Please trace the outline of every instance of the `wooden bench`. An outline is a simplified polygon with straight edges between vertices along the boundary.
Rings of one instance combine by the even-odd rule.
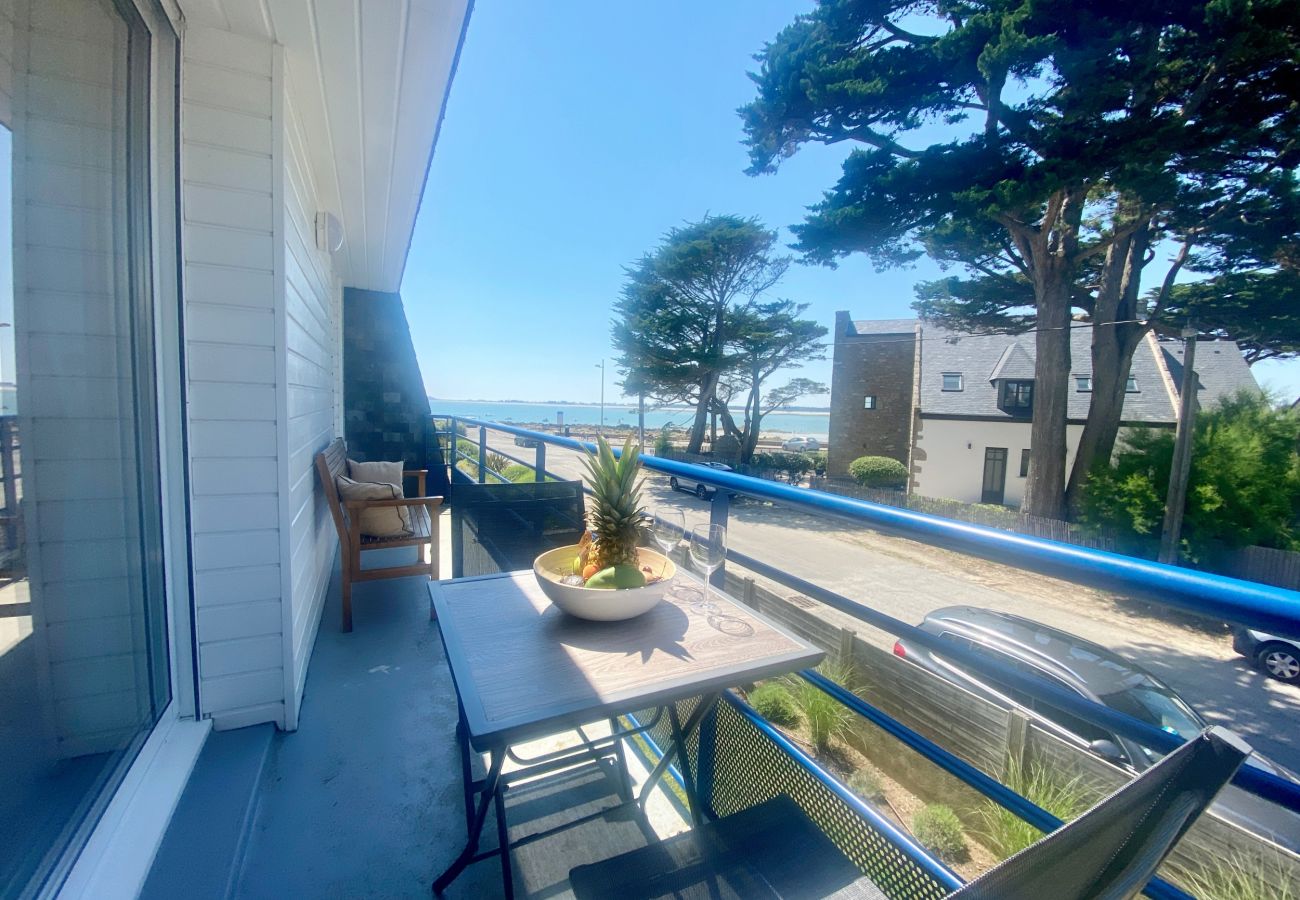
[[[439,577],[439,530],[438,511],[443,497],[425,497],[427,470],[406,470],[402,476],[417,478],[417,497],[398,499],[341,501],[335,477],[348,474],[346,446],[342,439],[336,439],[315,458],[317,472],[334,520],[343,554],[342,569],[342,631],[352,631],[352,614],[351,595],[353,582],[424,575],[435,580]],[[364,508],[405,507],[409,508],[412,534],[394,537],[375,537],[362,535],[359,530],[359,514]],[[404,547],[419,547],[420,560],[417,564],[365,569],[361,568],[361,553],[371,550],[384,550]],[[429,547],[429,562],[424,562],[424,548]]]

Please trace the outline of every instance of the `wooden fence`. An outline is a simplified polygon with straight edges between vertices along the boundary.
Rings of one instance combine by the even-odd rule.
[[[814,484],[815,489],[876,503],[959,520],[1047,539],[1115,552],[1117,542],[1109,536],[1097,534],[1076,524],[1054,519],[1029,515],[1010,508],[991,504],[974,504],[943,498],[936,498],[899,491],[864,487],[847,478],[837,477],[817,479]]]
[[[1300,553],[1258,546],[1227,549],[1214,557],[1212,570],[1222,574],[1251,581],[1278,586],[1294,590],[1300,590]]]
[[[1077,777],[1091,802],[1103,798],[1132,776],[1036,725],[1017,710],[1005,710],[861,638],[853,629],[836,624],[825,607],[803,597],[787,599],[730,570],[726,574],[728,591],[756,610],[823,648],[832,662],[852,667],[854,690],[874,706],[983,771],[1005,783],[1013,766],[1040,766],[1067,782]],[[1210,812],[1201,817],[1168,858],[1164,870],[1175,877],[1225,864],[1250,865],[1300,886],[1300,857]],[[868,722],[859,721],[848,740],[875,765],[921,799],[951,806],[973,832],[981,827],[980,812],[990,801]]]

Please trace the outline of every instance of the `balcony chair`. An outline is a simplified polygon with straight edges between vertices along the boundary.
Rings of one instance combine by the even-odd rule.
[[[833,823],[830,829],[818,825],[791,797],[779,794],[668,840],[569,871],[570,886],[579,900],[671,898],[824,898],[949,897],[958,900],[1081,900],[1085,898],[1129,898],[1140,892],[1171,849],[1250,753],[1250,748],[1231,733],[1217,727],[1206,730],[1072,822],[951,893],[932,881],[922,881],[901,846],[881,853],[878,830],[865,840],[821,802],[814,815]],[[872,864],[864,867],[851,862],[844,852],[861,855],[864,845]],[[878,867],[882,861],[898,867],[904,878]],[[725,791],[736,791],[734,777]]]
[[[347,450],[343,439],[335,439],[326,449],[315,456],[315,463],[320,483],[329,505],[343,553],[342,568],[342,631],[352,631],[352,582],[424,575],[435,580],[439,577],[438,511],[442,497],[425,497],[427,470],[404,470],[403,478],[416,478],[418,496],[398,499],[342,501],[335,477],[347,474]],[[404,507],[410,510],[410,534],[394,537],[374,537],[360,534],[359,515],[365,508]],[[373,550],[386,550],[406,547],[418,547],[417,563],[413,564],[363,569],[361,565],[361,553]],[[429,549],[429,562],[424,561],[424,547]]]
[[[577,481],[554,481],[537,483],[456,483],[453,488],[452,517],[452,576],[456,578],[529,569],[537,556],[548,550],[578,542],[586,527],[582,484]]]

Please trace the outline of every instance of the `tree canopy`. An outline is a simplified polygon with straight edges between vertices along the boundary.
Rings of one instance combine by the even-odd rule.
[[[1250,209],[1258,237],[1293,206],[1300,114],[1300,5],[1290,0],[1170,0],[1128,4],[1057,0],[825,0],[785,29],[758,54],[757,97],[742,109],[753,174],[771,171],[806,143],[855,142],[839,180],[794,230],[805,258],[828,264],[849,253],[866,252],[879,267],[906,265],[924,254],[963,273],[921,287],[918,310],[949,323],[996,330],[1035,330],[1036,383],[1027,511],[1057,517],[1064,511],[1066,406],[1071,363],[1068,330],[1076,313],[1094,320],[1092,407],[1079,453],[1082,470],[1113,447],[1129,364],[1154,309],[1157,318],[1184,266],[1268,266],[1269,250],[1232,227]],[[1143,297],[1140,276],[1166,240],[1178,243],[1155,297]]]
[[[659,247],[626,269],[627,279],[614,313],[613,336],[625,389],[632,387],[662,402],[685,401],[696,408],[687,450],[699,453],[710,411],[720,416],[727,432],[739,439],[745,460],[753,451],[763,416],[805,394],[823,392],[826,387],[802,378],[764,395],[765,382],[779,370],[796,368],[809,359],[824,358],[826,328],[801,317],[807,306],[768,297],[791,263],[789,257],[774,254],[778,236],[755,219],[711,214],[698,221],[668,231]],[[743,410],[739,424],[731,412],[730,403],[743,398]]]
[[[1202,559],[1222,546],[1235,547],[1257,544],[1285,549],[1300,549],[1295,524],[1300,507],[1300,417],[1294,409],[1275,409],[1263,396],[1241,393],[1198,415],[1193,440],[1192,464],[1183,527],[1184,548],[1193,559]],[[1173,455],[1174,435],[1171,429],[1142,428],[1133,430],[1122,440],[1112,467],[1092,471],[1084,486],[1082,520],[1105,530],[1116,530],[1138,541],[1157,541],[1162,526],[1166,491]]]

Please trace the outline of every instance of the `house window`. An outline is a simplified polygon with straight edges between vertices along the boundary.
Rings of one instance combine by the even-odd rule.
[[[1138,392],[1139,390],[1135,376],[1131,375],[1127,377],[1125,392]]]
[[[868,395],[864,397],[864,409],[873,410],[877,408],[876,397],[875,395]]]
[[[963,384],[963,377],[961,373],[942,373],[942,391],[961,391],[964,389]]]
[[[1027,477],[1029,471],[1030,457],[1030,449],[1023,449],[1021,452],[1019,472],[1019,477]]]
[[[1029,415],[1032,411],[1034,382],[1026,380],[1007,380],[1002,382],[999,394],[999,407],[1005,411],[1014,415]]]
[[[1092,381],[1091,376],[1085,375],[1080,376],[1075,376],[1076,386],[1076,392],[1092,392]]]

